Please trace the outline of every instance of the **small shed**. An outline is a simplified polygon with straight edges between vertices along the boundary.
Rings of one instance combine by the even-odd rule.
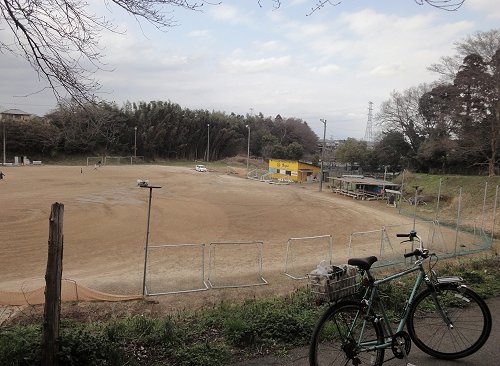
[[[386,197],[387,189],[394,191],[399,189],[400,185],[392,182],[358,175],[344,175],[341,177],[327,177],[331,182],[331,187],[333,192],[336,193],[349,196],[358,199],[368,200],[383,199]]]
[[[320,168],[316,165],[309,163],[301,161],[297,161],[276,159],[269,159],[269,173],[272,179],[285,179],[296,182],[312,182],[316,178]]]

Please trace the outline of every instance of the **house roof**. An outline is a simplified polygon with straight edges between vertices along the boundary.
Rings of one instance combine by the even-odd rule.
[[[0,114],[11,115],[26,115],[28,116],[32,114],[23,111],[19,109],[10,109],[2,112]]]

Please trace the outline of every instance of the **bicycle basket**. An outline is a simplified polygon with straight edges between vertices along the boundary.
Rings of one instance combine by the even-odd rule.
[[[359,290],[360,280],[356,266],[344,265],[334,265],[328,268],[328,273],[323,273],[319,274],[314,271],[308,274],[309,282],[308,287],[310,288],[311,292],[317,295],[318,299],[326,301],[336,301],[343,297],[355,294]]]

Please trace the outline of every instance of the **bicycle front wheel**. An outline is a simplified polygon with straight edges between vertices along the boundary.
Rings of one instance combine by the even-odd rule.
[[[437,290],[427,289],[418,295],[414,302],[410,311],[407,325],[408,331],[415,345],[424,352],[434,357],[444,359],[458,359],[472,354],[481,348],[487,340],[491,331],[492,321],[490,312],[485,302],[473,291],[465,287],[460,287],[455,284],[443,284],[435,286]]]
[[[327,310],[318,323],[313,333],[309,353],[310,366],[361,365],[382,365],[384,357],[384,349],[376,349],[375,346],[382,344],[384,340],[383,333],[380,323],[375,321],[375,317],[373,313],[367,315],[367,308],[359,303],[344,301],[334,305]]]

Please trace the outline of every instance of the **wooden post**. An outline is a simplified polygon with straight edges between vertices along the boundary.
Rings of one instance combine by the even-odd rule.
[[[63,254],[63,227],[64,205],[56,202],[52,205],[49,223],[48,256],[47,266],[45,278],[46,282],[43,331],[43,360],[42,365],[50,366],[58,364],[57,355],[59,344],[59,327],[60,321],[61,299],[62,262]]]

